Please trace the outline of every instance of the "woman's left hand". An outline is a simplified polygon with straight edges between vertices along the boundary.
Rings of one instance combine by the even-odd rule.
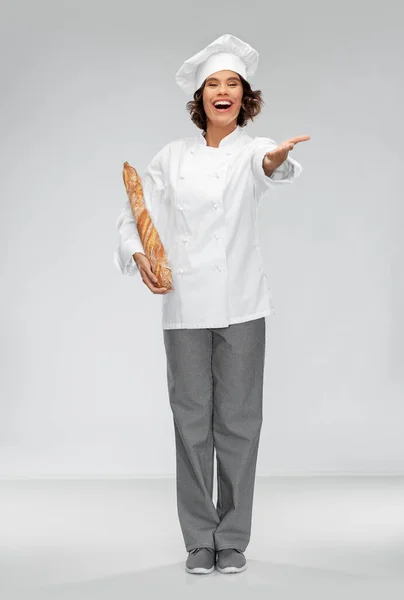
[[[304,135],[306,136],[298,136],[290,139],[280,144],[272,150],[266,153],[263,159],[262,165],[264,169],[266,175],[270,176],[274,170],[280,166],[287,158],[289,153],[294,147],[297,143],[304,141],[310,140],[310,136]]]

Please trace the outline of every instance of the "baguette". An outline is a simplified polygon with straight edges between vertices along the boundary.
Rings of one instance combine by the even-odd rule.
[[[151,268],[157,279],[156,287],[164,287],[168,289],[172,289],[172,274],[164,247],[156,228],[145,205],[141,180],[135,168],[125,161],[123,167],[123,178],[133,215],[137,228],[146,256],[150,262]]]

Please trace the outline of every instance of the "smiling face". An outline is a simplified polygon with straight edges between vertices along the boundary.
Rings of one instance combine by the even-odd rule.
[[[212,74],[206,80],[203,92],[203,104],[208,122],[221,127],[226,126],[235,121],[237,124],[237,118],[240,111],[243,95],[243,86],[241,82],[240,77],[236,72],[228,70],[223,70]],[[220,108],[215,108],[219,104]],[[223,101],[222,105],[219,101]]]

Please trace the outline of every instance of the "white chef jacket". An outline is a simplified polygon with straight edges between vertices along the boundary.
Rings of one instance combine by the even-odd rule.
[[[235,130],[221,140],[218,148],[207,146],[202,130],[196,137],[182,138],[169,143],[160,150],[151,161],[142,180],[145,204],[163,243],[172,273],[174,290],[162,296],[162,329],[193,328],[217,328],[270,315],[275,312],[259,246],[257,223],[257,212],[260,200],[267,190],[293,181],[302,171],[301,165],[290,157],[267,178],[261,163],[265,154],[278,144],[268,137],[250,137],[240,125]],[[139,270],[133,258],[135,252],[144,252],[128,198],[116,222],[121,242],[114,254],[114,263],[123,275],[136,275]]]

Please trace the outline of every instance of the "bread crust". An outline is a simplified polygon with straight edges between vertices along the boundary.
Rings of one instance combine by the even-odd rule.
[[[156,287],[164,287],[168,289],[172,289],[172,274],[164,247],[156,228],[144,203],[143,189],[140,177],[135,168],[125,161],[123,167],[123,178],[133,215],[144,250],[146,256],[150,262],[152,271],[156,275],[157,279]]]

